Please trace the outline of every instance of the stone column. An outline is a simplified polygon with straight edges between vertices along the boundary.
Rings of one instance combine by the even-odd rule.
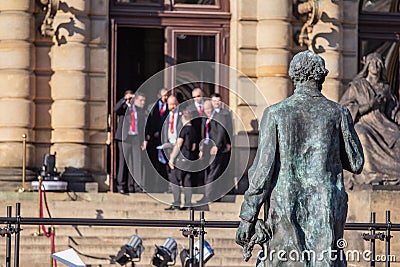
[[[53,38],[54,42],[50,52],[51,68],[53,72],[50,83],[53,102],[51,106],[51,118],[52,132],[51,139],[53,144],[51,148],[52,153],[57,152],[57,167],[62,171],[65,167],[88,168],[90,163],[88,147],[87,145],[88,139],[87,133],[89,112],[87,102],[89,97],[88,72],[89,67],[90,51],[87,44],[90,37],[90,21],[88,17],[90,6],[90,1],[84,0],[69,0],[60,2],[60,9],[55,16],[54,27],[58,30],[58,34]]]
[[[309,49],[317,53],[324,58],[326,66],[329,72],[323,87],[323,94],[328,98],[334,101],[338,101],[342,91],[343,67],[343,54],[342,56],[343,48],[343,0],[332,1],[330,0],[321,0],[320,4],[323,18],[315,25],[312,32],[309,36],[309,39],[312,40]]]
[[[290,47],[292,40],[291,26],[288,20],[292,17],[291,10],[291,6],[290,1],[284,0],[269,0],[267,5],[265,1],[258,1],[257,50],[256,67],[257,85],[267,100],[269,105],[273,104],[285,99],[292,94],[292,86],[287,71],[291,56]],[[258,104],[259,108],[263,110],[266,107]]]
[[[12,1],[0,1],[0,39],[0,118],[0,146],[1,156],[0,167],[15,168],[21,168],[22,164],[22,134],[27,134],[28,141],[34,141],[33,131],[34,123],[34,101],[33,103],[34,89],[33,62],[34,62],[33,35],[34,28],[32,10],[33,12],[33,1],[29,0],[14,0]],[[27,160],[29,166],[31,164],[34,152],[32,144],[27,146]]]
[[[108,43],[109,37],[108,11],[109,1],[91,1],[90,19],[91,21],[91,37],[89,41],[90,56],[89,79],[89,125],[88,132],[90,137],[89,142],[90,164],[90,168],[92,172],[92,176],[99,185],[99,191],[104,191],[109,190],[109,184],[107,173],[107,146],[111,136],[108,136],[108,98],[109,94],[108,79],[108,55],[109,47]]]
[[[242,76],[236,76],[230,79],[231,89],[235,92],[230,95],[230,105],[234,112],[242,119],[245,130],[238,121],[235,121],[235,132],[248,130],[251,130],[250,121],[255,117],[251,109],[251,108],[256,106],[256,92],[252,89],[255,87],[250,84],[251,79],[254,83],[256,80],[256,62],[257,48],[256,44],[257,36],[257,7],[254,3],[254,0],[231,0],[231,11],[232,15],[231,24],[231,44],[230,66],[236,69],[244,75]]]

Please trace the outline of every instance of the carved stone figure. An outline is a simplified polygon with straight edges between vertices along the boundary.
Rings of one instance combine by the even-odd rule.
[[[363,69],[351,83],[348,89],[341,98],[340,103],[347,106],[353,118],[356,131],[363,146],[365,157],[365,163],[363,171],[360,175],[349,175],[350,179],[349,184],[400,184],[400,106],[398,101],[392,93],[386,78],[384,62],[380,54],[376,53],[371,53],[366,58],[365,65]]]
[[[309,266],[346,266],[345,259],[339,255],[341,251],[336,242],[342,238],[347,211],[347,195],[343,183],[343,168],[355,173],[360,173],[364,164],[362,148],[353,126],[351,115],[347,108],[324,97],[321,93],[322,85],[328,72],[325,68],[325,62],[321,57],[309,50],[296,54],[290,64],[289,74],[295,85],[294,94],[285,100],[266,109],[262,117],[258,150],[253,164],[249,171],[249,187],[245,194],[240,214],[241,221],[236,236],[236,242],[242,246],[245,259],[249,259],[249,252],[255,243],[262,245],[264,257],[258,261],[257,266],[288,266],[292,267]],[[260,223],[258,216],[262,204],[266,205],[265,222]],[[331,253],[337,256],[336,261]]]

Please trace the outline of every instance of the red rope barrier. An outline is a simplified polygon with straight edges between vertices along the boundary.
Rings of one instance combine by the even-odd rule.
[[[39,211],[40,218],[44,218],[43,215],[43,199],[44,199],[46,210],[49,217],[50,218],[52,218],[48,205],[47,199],[46,196],[46,192],[45,187],[41,184],[40,183],[39,190],[39,207],[40,213]],[[45,225],[41,225],[42,230],[44,234],[47,238],[51,238],[51,254],[55,253],[55,231],[51,230],[53,229],[51,227],[49,232],[46,231],[46,229]],[[53,259],[53,263],[55,267],[57,267],[57,263],[55,259]],[[43,193],[43,198],[42,196]]]

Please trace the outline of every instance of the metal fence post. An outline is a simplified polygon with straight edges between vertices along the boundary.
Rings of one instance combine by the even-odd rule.
[[[391,235],[391,227],[390,216],[390,212],[388,209],[386,212],[386,222],[387,226],[386,231],[386,244],[385,248],[386,256],[386,262],[385,266],[388,267],[390,267],[390,240],[392,236]]]
[[[11,230],[10,232],[11,226],[11,222],[9,219],[7,222],[6,245],[6,267],[11,267]],[[12,215],[12,206],[7,206],[7,218],[10,219]]]
[[[190,229],[191,233],[189,237],[189,256],[190,260],[189,263],[189,267],[193,267],[194,257],[194,238],[193,229],[194,231],[193,225],[190,225]],[[192,208],[190,211],[190,221],[193,222],[194,220],[194,211]]]
[[[20,213],[20,209],[21,205],[20,203],[16,203],[16,215],[17,221],[15,225],[15,238],[14,257],[14,267],[19,267],[19,258],[20,240],[20,230],[21,232],[20,223],[20,218],[21,220]]]
[[[370,248],[372,255],[372,259],[370,263],[370,265],[371,267],[375,267],[375,253],[376,255],[375,248],[375,240],[376,239],[372,238],[370,240]],[[371,212],[371,221],[370,219],[371,224],[375,224],[376,220],[376,214],[375,212]],[[371,226],[370,231],[371,236],[374,236],[375,234],[375,228]]]
[[[200,228],[199,245],[199,267],[204,267],[203,256],[204,258],[204,235],[205,233],[204,228],[205,224],[204,215],[204,211],[200,211]]]

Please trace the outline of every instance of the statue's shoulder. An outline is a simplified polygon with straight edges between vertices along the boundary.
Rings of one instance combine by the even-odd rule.
[[[264,115],[265,114],[273,115],[278,114],[282,111],[286,109],[287,105],[286,101],[287,99],[280,102],[279,102],[267,107],[264,111]]]
[[[364,77],[357,76],[354,78],[349,83],[350,88],[352,86],[353,86],[357,88],[361,87],[365,82],[367,82],[366,78]]]

